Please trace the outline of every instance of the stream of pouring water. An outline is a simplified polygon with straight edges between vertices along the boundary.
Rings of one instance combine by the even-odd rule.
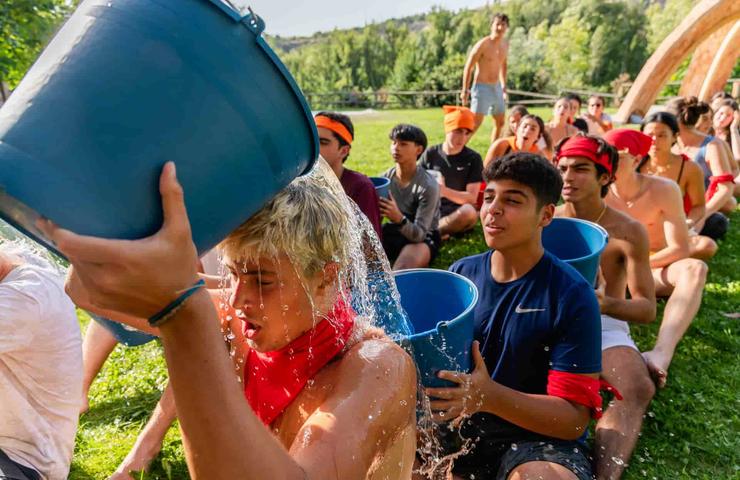
[[[338,296],[352,306],[357,315],[353,337],[349,342],[362,337],[369,329],[380,328],[393,340],[400,344],[413,356],[413,352],[404,339],[415,331],[401,305],[400,297],[394,281],[391,268],[379,239],[368,219],[345,193],[335,174],[324,160],[320,158],[313,170],[305,176],[297,178],[294,182],[308,182],[331,193],[339,201],[343,214],[343,225],[339,226],[343,236],[343,248],[336,252],[333,260],[339,265],[338,280]],[[419,460],[415,470],[429,478],[447,478],[454,459],[468,452],[471,447],[470,440],[462,440],[462,450],[451,454],[444,454],[439,442],[437,433],[440,428],[456,431],[458,423],[441,425],[434,422],[428,398],[423,392],[423,385],[417,381],[417,453]],[[253,252],[252,258],[269,258],[274,262],[279,262],[279,252],[265,244],[258,252]],[[219,258],[222,292],[228,291],[229,279],[220,254]],[[301,273],[295,267],[300,264],[299,252],[285,251],[299,277]],[[233,340],[234,335],[230,328],[241,328],[230,321],[224,328],[224,340]],[[283,304],[281,316],[291,315],[287,305]],[[324,318],[317,315],[314,307],[314,325]],[[225,293],[220,301],[224,305],[229,303]],[[237,359],[235,365],[239,371],[243,361]],[[232,355],[240,350],[231,347]],[[308,294],[309,290],[304,281],[303,286]],[[278,240],[277,244],[289,243]],[[325,227],[317,224],[315,228]],[[422,376],[417,372],[418,380]]]

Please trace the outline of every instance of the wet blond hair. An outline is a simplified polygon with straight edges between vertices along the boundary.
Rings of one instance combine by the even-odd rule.
[[[286,254],[299,274],[310,277],[319,272],[327,263],[336,262],[341,266],[346,265],[349,257],[350,242],[348,238],[350,226],[345,194],[336,176],[325,161],[321,158],[312,172],[294,180],[248,220],[230,234],[218,247],[223,255],[233,261],[258,262],[260,257],[276,258],[282,253]]]

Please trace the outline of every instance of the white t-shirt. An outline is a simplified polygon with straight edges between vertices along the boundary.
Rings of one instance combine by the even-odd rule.
[[[72,456],[81,400],[82,382],[82,365],[81,334],[73,303],[64,292],[62,276],[49,265],[43,265],[37,259],[14,268],[0,283],[0,447],[12,460],[37,470],[45,480],[61,480],[67,478]]]

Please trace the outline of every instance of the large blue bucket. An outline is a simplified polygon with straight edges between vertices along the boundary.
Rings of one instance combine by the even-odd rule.
[[[299,174],[310,170],[318,155],[317,133],[309,108],[292,77],[260,36],[265,24],[254,14],[243,16],[219,0],[85,0],[57,34],[0,111],[0,216],[48,247],[54,248],[33,225],[40,214],[78,233],[111,238],[139,238],[154,233],[161,225],[161,206],[157,181],[164,162],[175,160],[179,178],[184,187],[194,240],[200,254],[211,248]]]
[[[590,283],[595,285],[600,261],[600,256],[608,241],[608,234],[604,228],[595,223],[579,219],[569,218],[554,218],[548,227],[544,227],[542,237],[543,247],[552,254],[575,268]]]
[[[475,285],[465,277],[449,271],[430,269],[411,269],[396,272],[394,276],[401,300],[402,307],[406,311],[416,333],[407,337],[405,341],[412,349],[415,360],[421,376],[422,384],[429,387],[440,387],[451,386],[451,382],[439,379],[436,374],[440,370],[447,370],[468,372],[471,368],[471,351],[474,334],[474,324],[473,311],[478,299],[478,291]]]
[[[385,177],[369,177],[375,187],[376,191],[379,197],[388,199],[389,197],[390,179]]]

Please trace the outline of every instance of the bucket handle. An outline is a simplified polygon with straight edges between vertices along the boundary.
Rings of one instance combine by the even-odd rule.
[[[261,35],[265,28],[265,24],[261,17],[255,14],[252,9],[248,6],[249,14],[242,17],[235,6],[228,0],[208,0],[216,7],[236,22],[242,23],[248,28],[257,36]]]
[[[240,21],[245,24],[256,36],[260,36],[265,28],[265,22],[258,15],[254,13],[250,6],[249,8],[248,6],[249,14],[245,16]]]

